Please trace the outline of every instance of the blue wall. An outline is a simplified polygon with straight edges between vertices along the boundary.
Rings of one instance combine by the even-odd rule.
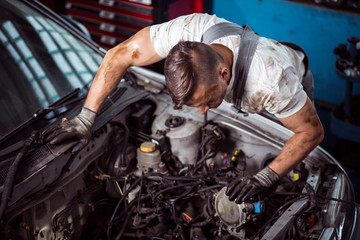
[[[333,52],[334,48],[340,43],[346,43],[349,36],[355,36],[360,37],[360,14],[352,13],[347,13],[342,11],[323,8],[318,6],[302,4],[283,0],[213,0],[213,13],[218,16],[241,25],[246,24],[250,25],[252,29],[262,36],[282,41],[288,41],[293,42],[301,46],[308,54],[310,61],[310,67],[313,73],[315,82],[315,98],[324,101],[337,104],[344,100],[345,90],[345,81],[336,76],[334,66],[336,58]],[[354,94],[359,94],[360,86],[354,86]]]

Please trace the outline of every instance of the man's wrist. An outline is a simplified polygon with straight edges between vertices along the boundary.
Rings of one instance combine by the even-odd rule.
[[[271,186],[277,182],[280,178],[280,176],[272,169],[268,166],[267,166],[259,172],[254,176],[258,181],[265,185],[270,186]]]

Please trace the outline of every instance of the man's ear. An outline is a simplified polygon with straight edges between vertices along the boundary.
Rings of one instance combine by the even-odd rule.
[[[230,72],[228,68],[223,66],[221,66],[219,73],[219,74],[221,77],[221,79],[224,79],[228,84],[228,82],[230,79]]]

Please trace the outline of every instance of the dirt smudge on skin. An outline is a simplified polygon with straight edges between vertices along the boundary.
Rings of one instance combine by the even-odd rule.
[[[138,49],[135,49],[133,52],[131,57],[133,58],[131,59],[138,59],[140,55],[140,53]]]
[[[321,123],[320,123],[315,109],[313,108],[311,108],[311,110],[306,112],[306,116],[305,114],[304,119],[305,123],[309,123],[310,125],[314,127],[318,127]]]
[[[128,50],[127,46],[124,44],[120,44],[122,45],[118,45],[114,50],[110,50],[115,52],[112,54],[117,55],[121,55],[125,54]]]

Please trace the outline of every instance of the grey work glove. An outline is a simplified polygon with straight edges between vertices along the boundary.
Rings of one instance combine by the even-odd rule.
[[[66,146],[66,149],[72,149],[73,154],[81,150],[89,142],[91,135],[91,129],[94,123],[96,117],[96,113],[87,108],[83,107],[81,111],[77,116],[70,120],[65,119],[60,123],[54,125],[50,127],[43,132],[42,137],[44,141],[49,143],[54,146],[59,146],[61,145]]]
[[[251,177],[244,177],[233,179],[227,187],[226,194],[229,198],[230,201],[234,201],[238,204],[245,202],[250,200],[250,198],[259,193],[267,190],[275,186],[275,185],[279,179],[279,175],[270,168],[271,167],[266,166],[266,167],[255,175]]]

